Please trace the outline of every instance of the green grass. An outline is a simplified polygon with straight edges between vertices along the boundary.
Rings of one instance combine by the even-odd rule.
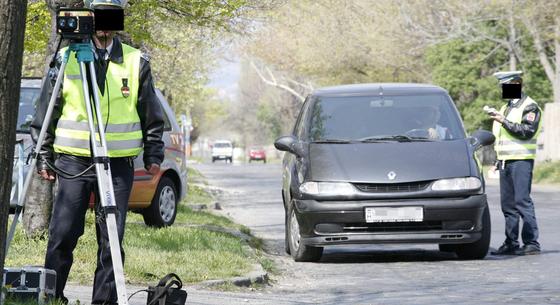
[[[560,160],[555,162],[545,162],[537,164],[535,167],[533,175],[533,182],[538,183],[560,184]]]
[[[7,298],[4,304],[7,305],[37,305],[37,302],[28,300],[16,299]],[[52,300],[48,302],[47,305],[64,305],[64,303],[62,301],[58,300]],[[75,302],[77,303],[70,303],[73,304],[79,305],[81,303],[79,302]]]
[[[213,200],[212,196],[206,192],[203,188],[197,185],[192,185],[192,184],[188,186],[187,194],[186,199],[187,197],[187,201],[186,204],[210,204]]]
[[[238,238],[229,234],[205,229],[204,225],[240,230],[250,232],[247,228],[233,222],[227,218],[204,211],[192,211],[188,205],[203,198],[211,201],[212,197],[200,188],[189,188],[187,199],[179,205],[177,217],[174,226],[158,229],[144,226],[141,214],[128,213],[124,244],[126,253],[125,276],[130,283],[139,284],[153,283],[167,273],[174,272],[185,282],[191,283],[207,280],[240,276],[250,271],[252,264],[261,261],[260,255],[253,255],[244,249],[245,242]],[[87,211],[85,230],[74,252],[74,260],[69,281],[91,285],[95,268],[97,246],[93,211]],[[11,246],[5,266],[43,265],[47,242],[46,238],[27,238],[19,226]],[[262,241],[252,237],[249,243],[260,248]]]
[[[201,183],[207,184],[205,177],[197,170],[191,167],[188,167],[187,170],[188,181],[190,182]]]

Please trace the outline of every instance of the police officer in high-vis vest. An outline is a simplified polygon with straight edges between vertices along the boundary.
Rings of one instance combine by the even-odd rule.
[[[535,101],[523,93],[521,89],[522,85],[521,70],[495,73],[502,87],[503,97],[510,100],[497,112],[490,112],[490,116],[494,120],[493,127],[493,133],[496,139],[494,148],[497,154],[497,167],[500,172],[500,184],[501,206],[505,219],[505,232],[506,238],[503,244],[491,254],[498,255],[528,255],[540,253],[540,245],[538,241],[538,229],[533,202],[530,196],[534,161],[537,147],[537,140],[541,127],[541,119],[542,111]],[[523,223],[521,231],[521,237],[524,247],[520,247],[518,239],[520,217]]]
[[[95,71],[98,79],[89,82],[95,81],[98,86],[103,122],[106,127],[106,136],[117,209],[117,226],[124,261],[124,252],[122,248],[128,201],[133,183],[134,171],[133,158],[143,151],[143,160],[147,171],[153,175],[157,174],[164,156],[162,136],[164,125],[162,109],[155,94],[149,61],[140,51],[121,42],[113,32],[97,31],[93,37],[92,47],[95,51]],[[55,175],[48,165],[54,161],[55,167],[70,175],[75,175],[84,171],[92,164],[87,118],[79,67],[75,54],[71,53],[65,70],[63,84],[50,122],[43,122],[57,69],[50,70],[51,78],[45,81],[35,119],[31,127],[32,136],[36,142],[42,123],[50,125],[38,159],[38,172],[46,180],[55,180]],[[86,210],[97,183],[94,168],[74,179],[58,174],[58,187],[52,212],[45,264],[46,268],[55,270],[57,274],[56,297],[63,302],[68,302],[63,293],[73,261],[73,253],[79,237],[83,234]],[[96,213],[96,231],[98,247],[92,299],[92,304],[117,304],[117,298],[106,225],[103,215],[99,209]],[[100,9],[123,9],[120,0],[94,0],[85,2],[85,7]]]

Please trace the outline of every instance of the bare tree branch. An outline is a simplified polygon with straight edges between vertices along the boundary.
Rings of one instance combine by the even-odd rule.
[[[278,83],[271,70],[267,67],[266,68],[267,71],[271,79],[267,79],[263,74],[261,70],[257,67],[254,61],[250,61],[250,63],[252,67],[255,71],[261,80],[266,84],[284,90],[288,92],[294,96],[299,100],[302,102],[305,100],[305,97],[292,88],[286,85]]]
[[[555,83],[556,76],[553,68],[549,60],[545,50],[541,35],[537,28],[532,16],[522,19],[525,25],[531,34],[533,39],[533,43],[537,52],[540,61],[550,82],[553,84]]]

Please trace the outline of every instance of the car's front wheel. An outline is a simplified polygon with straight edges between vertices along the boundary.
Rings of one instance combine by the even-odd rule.
[[[173,224],[177,213],[177,207],[178,195],[175,184],[173,182],[170,178],[163,176],[160,180],[150,206],[144,210],[143,215],[144,221],[147,226],[160,227],[169,226]]]
[[[489,248],[491,233],[491,225],[490,214],[488,206],[486,206],[483,213],[482,221],[482,225],[481,238],[477,241],[473,243],[465,244],[459,244],[455,246],[455,251],[458,257],[462,259],[483,259],[487,254]]]
[[[288,216],[286,220],[286,228],[287,232],[288,242],[290,253],[293,258],[296,262],[312,262],[317,261],[322,257],[323,248],[304,245],[301,241],[300,229],[293,205],[290,205],[288,212]]]

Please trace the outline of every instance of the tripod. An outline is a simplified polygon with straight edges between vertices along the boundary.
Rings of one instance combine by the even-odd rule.
[[[119,305],[128,305],[123,267],[116,221],[117,206],[116,206],[107,146],[100,105],[94,65],[94,54],[90,42],[86,40],[78,43],[72,42],[62,57],[62,62],[49,103],[42,127],[35,147],[30,167],[30,171],[26,177],[21,198],[25,198],[32,178],[32,172],[36,166],[38,156],[45,138],[57,97],[59,93],[64,76],[64,72],[70,56],[71,52],[75,52],[79,64],[84,100],[87,114],[91,152],[97,177],[97,187],[102,209],[105,215],[114,274]],[[89,68],[93,96],[93,109],[87,77],[86,64]],[[17,221],[17,214],[12,224],[14,228]],[[7,249],[11,239],[10,235],[7,242]],[[94,111],[96,120],[94,120]]]

